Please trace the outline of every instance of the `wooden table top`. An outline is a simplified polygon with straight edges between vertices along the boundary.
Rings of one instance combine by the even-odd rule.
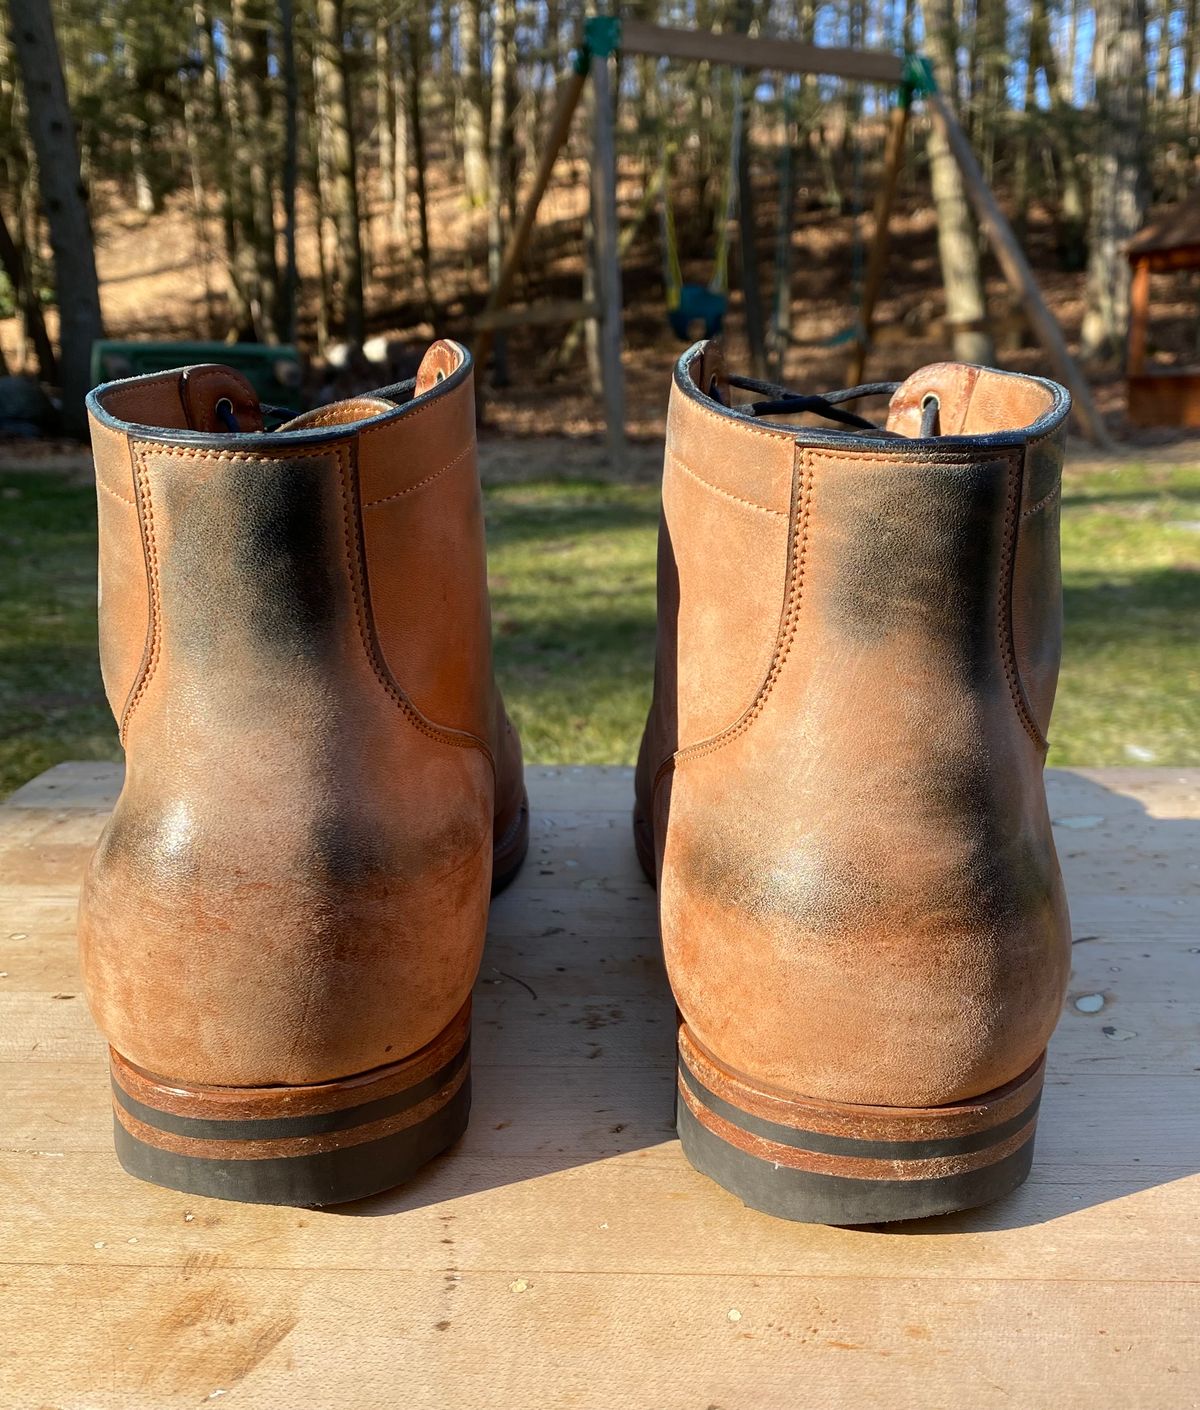
[[[1200,1402],[1200,770],[1057,771],[1050,778],[1051,807],[1071,900],[1075,943],[1070,995],[1051,1053],[1033,1176],[1019,1192],[989,1209],[878,1230],[789,1225],[750,1211],[685,1164],[672,1131],[673,1009],[657,950],[653,896],[635,864],[629,830],[631,769],[532,768],[529,781],[535,820],[531,856],[519,883],[496,902],[476,1000],[473,1118],[466,1140],[400,1191],[328,1212],[234,1205],[161,1190],[126,1177],[113,1157],[105,1050],[80,996],[73,933],[78,873],[120,784],[117,766],[67,763],[33,781],[0,807],[0,1189],[0,1407],[145,1410],[214,1404],[286,1410],[471,1410],[475,1407],[795,1410],[799,1407],[1108,1407],[1171,1410]]]

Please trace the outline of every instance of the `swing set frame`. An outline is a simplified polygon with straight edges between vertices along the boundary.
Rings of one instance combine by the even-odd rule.
[[[913,102],[919,99],[953,155],[980,226],[1059,379],[1070,389],[1077,426],[1090,441],[1108,450],[1112,444],[1085,377],[1070,354],[1060,326],[1042,296],[1027,258],[985,179],[967,137],[935,83],[927,61],[919,57],[737,34],[675,29],[610,15],[588,18],[572,70],[562,82],[541,158],[481,318],[474,350],[478,367],[485,366],[497,328],[583,317],[594,324],[610,457],[619,463],[625,449],[625,400],[622,364],[623,321],[614,118],[615,68],[621,56],[639,55],[690,62],[703,61],[736,69],[833,76],[885,85],[899,91],[900,101],[891,111],[858,318],[849,365],[849,382],[860,383],[871,345],[875,311],[887,266],[891,218]],[[508,309],[517,274],[527,253],[539,208],[589,77],[592,82],[592,251],[595,298],[575,303]]]

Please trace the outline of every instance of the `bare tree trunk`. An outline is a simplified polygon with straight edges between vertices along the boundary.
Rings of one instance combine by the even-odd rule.
[[[86,439],[87,423],[84,399],[91,385],[90,370],[92,343],[104,336],[91,225],[74,126],[48,0],[9,0],[12,45],[16,54],[27,101],[29,134],[38,160],[40,193],[48,224],[55,271],[56,294],[60,323],[60,369],[64,430]]]
[[[231,60],[227,101],[234,144],[231,179],[235,188],[240,261],[245,285],[251,289],[256,335],[260,340],[273,341],[279,336],[276,324],[279,290],[273,203],[270,179],[274,166],[268,146],[263,95],[266,77],[266,49],[265,14],[261,0],[232,0],[230,34]]]
[[[185,143],[187,150],[198,258],[201,266],[204,297],[206,336],[210,339],[217,338],[217,322],[215,314],[211,274],[211,249],[207,222],[208,214],[204,175],[201,162],[201,143],[197,129],[194,97],[185,84],[182,101]]]
[[[374,76],[376,126],[378,149],[378,165],[382,203],[383,229],[387,232],[393,231],[396,194],[395,185],[395,92],[392,76],[393,64],[390,27],[386,16],[378,19],[375,29],[374,44],[375,69]]]
[[[338,238],[343,330],[350,342],[361,343],[365,336],[365,313],[363,283],[363,262],[359,220],[355,146],[350,95],[346,76],[343,43],[344,21],[342,0],[317,0],[319,27],[318,44],[320,53],[318,98],[327,121],[333,169],[334,220]]]
[[[40,379],[52,385],[57,382],[57,365],[36,292],[30,277],[23,248],[13,239],[0,209],[0,268],[4,271],[19,309],[25,339],[32,344]]]
[[[1130,269],[1122,248],[1142,223],[1146,204],[1144,169],[1147,85],[1144,0],[1097,0],[1094,60],[1096,87],[1097,129],[1090,215],[1086,303],[1081,342],[1085,357],[1121,357],[1129,318]]]
[[[513,155],[514,150],[513,111],[515,105],[513,36],[516,22],[516,0],[497,0],[493,7],[494,22],[491,73],[491,112],[489,128],[488,219],[488,262],[490,282],[494,283],[499,274],[508,226],[509,196],[514,184]],[[493,341],[492,378],[497,387],[507,384],[506,338],[499,332]]]
[[[1056,215],[1059,255],[1063,268],[1071,270],[1082,269],[1086,260],[1086,205],[1078,153],[1079,116],[1074,105],[1072,56],[1074,52],[1078,5],[1073,5],[1066,60],[1060,65],[1048,32],[1043,37],[1039,54],[1039,64],[1044,72],[1051,99],[1051,120],[1049,129],[1058,167],[1060,190]]]
[[[1200,149],[1200,93],[1197,89],[1197,71],[1200,66],[1200,0],[1187,0],[1185,15],[1183,71],[1183,118],[1187,135],[1187,151],[1192,158]]]
[[[928,139],[933,193],[938,219],[938,242],[945,289],[946,319],[952,330],[953,355],[963,361],[988,364],[994,360],[994,344],[986,325],[986,301],[981,273],[977,237],[965,196],[961,173],[941,132],[933,125]],[[922,0],[927,44],[939,86],[951,104],[956,104],[958,31],[952,0]]]
[[[326,251],[326,228],[325,191],[327,184],[327,167],[323,125],[319,121],[308,125],[307,176],[313,200],[316,250],[318,273],[318,297],[315,325],[315,339],[318,353],[323,356],[329,344],[334,313],[332,288]],[[316,73],[320,58],[314,53],[312,86],[307,95],[309,111],[315,107]]]
[[[482,208],[488,200],[488,161],[481,66],[481,0],[460,0],[458,29],[461,55],[461,98],[463,149],[463,171],[466,199],[471,208]],[[495,60],[493,56],[493,85],[496,81]]]
[[[205,0],[195,0],[193,11],[195,34],[201,57],[201,79],[207,135],[203,147],[202,170],[206,184],[212,181],[220,195],[221,227],[224,247],[228,292],[233,326],[239,332],[251,330],[254,324],[253,289],[253,268],[249,287],[244,283],[242,262],[240,258],[234,183],[230,178],[230,149],[229,128],[218,70],[212,19]]]
[[[410,117],[407,90],[408,79],[402,63],[393,63],[391,75],[393,110],[393,201],[391,209],[391,226],[393,234],[403,245],[406,255],[411,253],[411,233],[409,217],[410,169]],[[399,45],[400,36],[399,27],[393,27],[391,34],[392,42]]]
[[[433,316],[432,266],[427,191],[424,119],[421,86],[424,28],[427,17],[424,5],[418,5],[416,13],[406,25],[407,50],[409,65],[407,89],[415,171],[418,220],[419,251],[427,316]]]
[[[1014,231],[1023,239],[1028,223],[1028,207],[1031,189],[1032,153],[1037,116],[1036,101],[1036,82],[1040,57],[1048,28],[1046,0],[1033,0],[1030,12],[1027,31],[1025,76],[1023,85],[1022,106],[1017,134],[1013,181]]]
[[[294,0],[280,0],[280,33],[281,63],[284,83],[285,125],[283,175],[283,196],[285,260],[278,315],[278,324],[282,337],[289,343],[294,343],[297,336],[297,304],[299,287],[296,242],[296,200],[298,180],[298,80],[295,50]]]

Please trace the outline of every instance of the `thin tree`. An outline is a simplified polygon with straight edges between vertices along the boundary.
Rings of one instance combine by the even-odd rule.
[[[92,344],[104,335],[87,193],[82,180],[78,148],[49,0],[9,0],[12,41],[26,95],[29,133],[38,162],[41,199],[48,226],[60,322],[60,355],[58,361],[62,394],[63,430],[82,439],[88,434],[84,400],[91,384],[90,367]]]
[[[277,322],[283,338],[290,343],[295,343],[297,331],[298,278],[296,236],[296,198],[298,179],[298,120],[299,90],[295,46],[295,20],[293,0],[280,0],[280,42],[285,111],[283,177],[284,241],[285,255]]]
[[[317,42],[321,61],[315,70],[318,80],[318,100],[327,123],[333,182],[333,216],[338,238],[337,256],[340,276],[342,331],[352,343],[361,343],[365,336],[364,276],[357,186],[355,137],[350,91],[345,68],[344,37],[345,24],[342,0],[317,0],[318,31]]]
[[[0,209],[0,267],[7,278],[19,311],[24,338],[33,345],[39,375],[43,381],[53,384],[57,381],[57,365],[34,284],[29,272],[24,250],[13,237]]]
[[[1096,0],[1094,54],[1097,124],[1090,213],[1085,312],[1080,340],[1085,357],[1120,357],[1129,319],[1130,269],[1122,248],[1142,223],[1145,210],[1144,143],[1147,112],[1146,15],[1144,0]]]
[[[966,199],[961,173],[943,135],[933,126],[928,139],[933,194],[937,215],[939,252],[945,289],[946,317],[951,330],[954,355],[965,362],[989,363],[994,360],[994,343],[986,325],[986,303],[976,233]],[[953,105],[957,96],[957,54],[959,35],[953,0],[922,0],[927,46],[939,87]]]
[[[481,55],[481,27],[482,7],[479,0],[460,0],[458,30],[461,55],[461,96],[463,155],[463,175],[468,206],[482,209],[488,198],[488,163]],[[493,40],[492,88],[496,83],[496,54],[497,40]],[[497,14],[496,31],[497,37],[503,26]]]

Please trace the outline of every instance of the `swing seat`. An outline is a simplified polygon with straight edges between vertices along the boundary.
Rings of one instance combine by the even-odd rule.
[[[694,340],[694,326],[698,323],[703,324],[703,336],[709,340],[720,334],[728,300],[726,294],[701,284],[685,283],[679,289],[677,299],[668,310],[668,321],[673,331],[683,342],[688,343]]]

